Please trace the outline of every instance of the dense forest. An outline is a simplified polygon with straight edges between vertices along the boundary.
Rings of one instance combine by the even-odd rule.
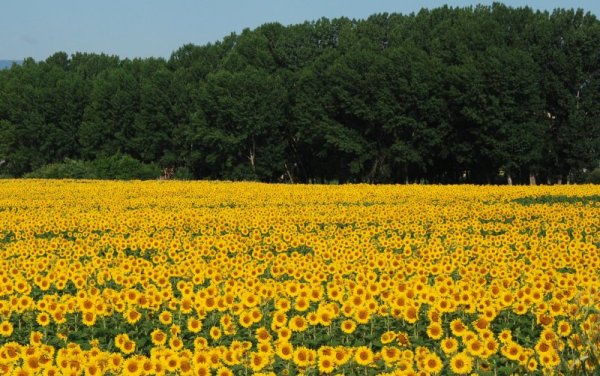
[[[128,168],[170,169],[182,178],[300,182],[445,183],[563,183],[581,180],[600,163],[600,23],[594,15],[580,10],[556,10],[551,13],[498,5],[463,8],[444,7],[411,14],[376,14],[364,20],[326,19],[287,26],[272,22],[204,46],[184,45],[168,58],[126,59],[100,54],[58,52],[44,61],[25,60],[22,65],[0,71],[0,175],[7,177],[35,176],[28,173],[66,166],[84,169],[112,161]]]

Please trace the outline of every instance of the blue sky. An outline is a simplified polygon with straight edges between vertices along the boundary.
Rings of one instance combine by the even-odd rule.
[[[64,51],[70,54],[78,51],[114,54],[124,57],[145,57],[154,56],[168,58],[173,51],[186,43],[202,44],[216,41],[234,31],[238,32],[247,27],[254,28],[266,22],[276,21],[286,25],[325,17],[332,18],[342,16],[353,18],[364,18],[373,13],[388,12],[410,13],[424,7],[431,8],[443,5],[460,6],[482,4],[491,4],[491,1],[446,1],[424,0],[420,1],[358,0],[224,0],[217,1],[191,0],[2,0],[0,11],[0,59],[21,59],[25,57],[32,57],[37,60],[44,59],[56,51]],[[551,10],[555,8],[582,8],[598,16],[600,12],[600,0],[546,1],[509,0],[504,3],[513,6],[529,6],[535,9]]]

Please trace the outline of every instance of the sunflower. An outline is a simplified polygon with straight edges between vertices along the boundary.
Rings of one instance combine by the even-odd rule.
[[[138,322],[141,318],[142,314],[135,309],[130,309],[125,312],[125,318],[127,322],[131,325],[133,325]]]
[[[438,340],[438,339],[442,338],[443,334],[444,334],[443,329],[440,323],[438,322],[431,322],[426,331],[428,337],[434,340]]]
[[[354,332],[356,328],[356,323],[352,320],[348,319],[341,322],[341,330],[346,334],[350,334]]]
[[[458,342],[455,338],[451,337],[445,337],[441,342],[440,346],[442,351],[446,354],[451,354],[457,351],[458,347]]]
[[[507,358],[511,360],[518,360],[520,355],[522,352],[522,348],[517,344],[513,342],[509,342],[502,347],[502,354]]]
[[[399,345],[403,347],[407,347],[410,346],[410,338],[407,332],[398,332],[396,335],[396,340]]]
[[[291,330],[297,332],[301,332],[305,331],[308,327],[307,321],[304,317],[296,315],[291,318],[288,325]]]
[[[175,351],[178,351],[182,349],[183,347],[183,342],[180,337],[174,336],[169,339],[169,348]]]
[[[201,364],[206,365],[208,365],[209,361],[209,353],[205,350],[197,350],[194,355],[193,358],[193,363],[197,365]]]
[[[306,319],[311,326],[315,326],[319,324],[319,317],[316,312],[311,312],[306,315]]]
[[[412,361],[405,359],[401,359],[396,363],[395,367],[398,372],[399,370],[401,375],[416,375],[416,373],[409,373],[414,370],[413,366]]]
[[[423,370],[431,374],[435,374],[439,373],[442,369],[443,365],[442,361],[438,355],[434,353],[430,353],[424,357],[423,362]]]
[[[294,310],[298,311],[299,312],[305,312],[310,306],[309,300],[307,298],[303,297],[297,297],[294,304]]]
[[[136,344],[134,341],[130,340],[125,340],[122,345],[121,350],[124,354],[130,354],[134,352],[136,348]]]
[[[258,307],[254,307],[256,308],[253,308],[249,311],[253,321],[253,323],[259,323],[262,319],[263,316],[262,313],[261,309]]]
[[[30,344],[37,347],[41,345],[42,344],[42,340],[44,336],[44,334],[38,331],[32,331],[30,334]]]
[[[142,373],[142,369],[141,364],[137,357],[132,357],[128,359],[124,363],[122,371],[124,376],[125,375],[136,376],[141,374]]]
[[[352,355],[352,350],[343,346],[337,346],[334,350],[334,354],[333,354],[336,364],[341,366],[345,364],[351,359]]]
[[[464,352],[458,353],[453,356],[450,361],[450,367],[453,373],[460,375],[470,373],[472,370],[472,358]]]
[[[351,317],[354,315],[355,309],[355,308],[351,303],[347,302],[342,305],[341,312],[345,317]]]
[[[291,307],[291,305],[289,299],[281,298],[282,299],[278,299],[275,303],[275,308],[279,311],[283,312],[287,312]]]
[[[120,348],[123,346],[123,345],[129,338],[127,334],[119,334],[115,336],[115,345]]]
[[[517,302],[512,305],[513,312],[514,312],[518,315],[524,315],[526,314],[528,310],[528,306],[522,302]]]
[[[13,331],[13,326],[10,322],[6,321],[0,323],[0,335],[4,337],[8,337],[12,335]]]
[[[175,354],[171,354],[173,355],[168,356],[163,359],[162,359],[161,363],[164,367],[166,371],[170,372],[174,372],[179,368],[180,364],[180,359]]]
[[[232,325],[233,323],[233,319],[231,315],[229,314],[224,314],[219,320],[220,324],[222,327],[226,327]]]
[[[24,369],[32,373],[30,374],[34,374],[39,371],[41,367],[39,359],[40,360],[39,356],[34,353],[25,357],[23,367],[24,365]]]
[[[261,327],[257,329],[255,333],[255,336],[258,342],[267,342],[271,340],[271,336],[269,332],[266,328],[262,327]]]
[[[251,327],[253,323],[253,319],[251,314],[249,312],[243,311],[239,317],[239,323],[242,327],[247,328]]]
[[[318,363],[318,369],[320,374],[328,374],[332,373],[335,368],[335,362],[333,358],[329,356],[324,356],[326,357],[320,357]]]
[[[287,322],[287,316],[285,312],[283,311],[277,311],[273,313],[272,324],[272,328],[279,328],[285,326]]]
[[[50,321],[50,317],[47,313],[43,312],[40,312],[36,317],[36,321],[40,326],[45,327],[49,325]]]
[[[265,353],[269,355],[272,355],[273,351],[273,348],[270,342],[266,341],[268,342],[259,342],[257,346],[257,351],[260,352]]]
[[[382,334],[380,338],[380,339],[383,345],[388,344],[392,342],[396,339],[396,333],[393,331],[387,331]]]
[[[67,320],[66,316],[63,311],[57,311],[53,313],[53,320],[58,324],[62,324],[66,322]]]
[[[82,318],[82,322],[84,325],[89,327],[94,325],[96,321],[96,315],[95,313],[91,311],[86,311],[88,312],[83,313]]]
[[[361,324],[365,324],[368,323],[371,317],[371,313],[369,309],[365,306],[361,306],[357,308],[356,308],[354,312],[354,318],[357,322]]]
[[[170,325],[172,322],[172,316],[171,312],[167,311],[162,311],[159,315],[159,321],[164,325]]]
[[[401,354],[400,350],[399,350],[395,347],[384,346],[381,350],[380,355],[384,362],[385,362],[386,366],[390,366],[392,364],[396,362],[400,359]]]
[[[155,365],[152,360],[145,357],[141,357],[141,363],[142,373],[144,374],[148,374],[153,373],[156,369]]]
[[[319,349],[317,351],[317,355],[321,357],[324,357],[333,356],[334,352],[334,348],[330,346],[326,345],[319,347]]]
[[[242,295],[241,300],[243,305],[247,308],[252,308],[257,306],[260,302],[260,298],[252,293],[246,293]]]
[[[324,326],[328,326],[331,325],[333,316],[335,316],[327,309],[319,309],[317,313],[318,317],[318,323]]]
[[[540,340],[535,346],[535,350],[540,357],[554,351],[552,344],[544,340]]]
[[[34,375],[34,373],[29,371],[25,366],[25,368],[19,367],[15,367],[12,371],[11,375],[16,376],[29,376]]]
[[[557,330],[558,334],[562,337],[568,337],[571,333],[572,329],[570,323],[566,321],[562,320],[558,322],[557,326]]]
[[[84,372],[84,374],[87,376],[91,376],[98,375],[102,374],[102,372],[98,365],[94,364],[89,364],[85,367]]]
[[[536,315],[536,323],[545,327],[551,327],[551,326],[554,322],[554,317],[550,315],[541,313],[543,314],[540,314]]]
[[[194,346],[195,350],[197,350],[206,349],[208,346],[208,342],[206,338],[199,336],[194,339]]]
[[[306,367],[310,365],[310,358],[309,349],[305,347],[301,346],[295,349],[292,356],[294,364],[295,364],[299,367],[302,368]]]
[[[228,368],[226,367],[219,367],[216,372],[216,376],[233,376],[233,372]]]
[[[478,366],[478,369],[484,372],[488,372],[491,370],[492,366],[489,362],[483,361],[484,362],[480,362]]]
[[[484,317],[479,317],[478,319],[473,322],[473,327],[479,332],[480,332],[487,329],[489,324],[488,320]]]
[[[361,346],[356,349],[354,356],[354,361],[355,359],[356,363],[362,366],[367,366],[372,364],[374,357],[372,350],[365,346]]]
[[[209,354],[208,363],[211,368],[214,369],[218,368],[221,364],[222,352],[223,348],[221,347],[215,347],[210,350]]]
[[[203,376],[209,376],[211,375],[211,371],[209,366],[205,364],[195,364],[193,373],[194,375]]]
[[[187,322],[187,329],[192,333],[197,333],[201,331],[202,329],[202,322],[196,318],[194,317],[190,317]]]
[[[505,329],[500,332],[499,337],[500,342],[501,342],[504,344],[506,344],[512,341],[512,334],[510,329]]]
[[[530,358],[527,364],[527,370],[531,372],[535,372],[537,370],[538,364],[536,360],[532,358],[531,360]]]
[[[281,342],[276,344],[275,353],[279,358],[286,360],[288,360],[292,358],[294,350],[292,345],[288,342]]]
[[[253,352],[250,356],[250,368],[255,372],[257,372],[263,369],[268,363],[269,362],[268,355],[263,353],[257,352]]]
[[[413,324],[417,322],[419,318],[418,315],[418,311],[419,311],[417,307],[412,306],[405,309],[404,314],[404,318],[408,323]]]
[[[123,364],[123,358],[121,354],[117,353],[114,353],[109,356],[109,366],[110,370],[114,372],[118,372],[121,368]]]
[[[287,341],[290,339],[292,335],[292,331],[288,328],[286,327],[284,327],[277,330],[278,341]]]
[[[497,341],[493,338],[489,338],[484,341],[484,350],[487,355],[486,357],[488,357],[494,354],[498,351],[499,347],[499,345]]]
[[[464,334],[467,329],[467,328],[462,322],[460,319],[453,319],[455,320],[451,321],[450,326],[451,331],[454,336],[460,337]]]
[[[210,335],[213,340],[216,341],[220,339],[222,334],[221,331],[222,330],[218,327],[214,326],[210,328]]]
[[[479,339],[475,338],[472,339],[466,343],[466,349],[470,355],[475,356],[481,356],[485,350],[484,345]]]

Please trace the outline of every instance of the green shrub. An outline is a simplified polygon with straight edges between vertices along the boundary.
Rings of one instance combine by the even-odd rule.
[[[99,179],[107,179],[130,180],[134,179],[145,180],[156,179],[160,176],[161,170],[159,166],[155,164],[146,164],[135,159],[127,155],[116,155],[99,159],[93,161],[96,174]]]
[[[157,179],[160,175],[160,167],[155,164],[146,164],[135,159],[130,156],[121,154],[97,159],[93,161],[67,160],[62,163],[55,163],[46,165],[29,173],[23,177],[28,178],[63,179],[63,178],[80,179],[106,179],[129,180],[137,179],[142,180]]]
[[[177,169],[176,167],[173,177],[174,180],[193,180],[194,178],[193,174],[188,167],[179,167]]]
[[[600,168],[597,168],[595,169],[586,175],[585,182],[593,184],[600,184]]]
[[[62,163],[56,163],[45,165],[23,176],[26,178],[61,179],[61,178],[82,179],[93,179],[97,178],[95,174],[93,163],[88,161],[68,160]]]

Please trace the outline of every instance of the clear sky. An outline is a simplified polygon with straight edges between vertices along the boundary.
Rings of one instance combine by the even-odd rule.
[[[78,51],[114,54],[124,57],[169,57],[172,51],[187,43],[202,44],[219,40],[232,32],[239,32],[247,27],[254,28],[266,22],[279,22],[286,25],[327,17],[332,18],[342,16],[353,18],[364,18],[374,13],[389,12],[411,13],[423,8],[431,8],[443,5],[461,6],[493,3],[488,1],[449,0],[445,1],[427,0],[415,1],[387,0],[148,0],[2,0],[0,6],[0,59],[21,59],[29,56],[37,60],[43,59],[60,50],[71,54]],[[600,0],[575,0],[569,1],[545,0],[507,0],[505,4],[513,6],[529,6],[535,9],[551,10],[555,8],[581,8],[598,16],[600,12]]]

